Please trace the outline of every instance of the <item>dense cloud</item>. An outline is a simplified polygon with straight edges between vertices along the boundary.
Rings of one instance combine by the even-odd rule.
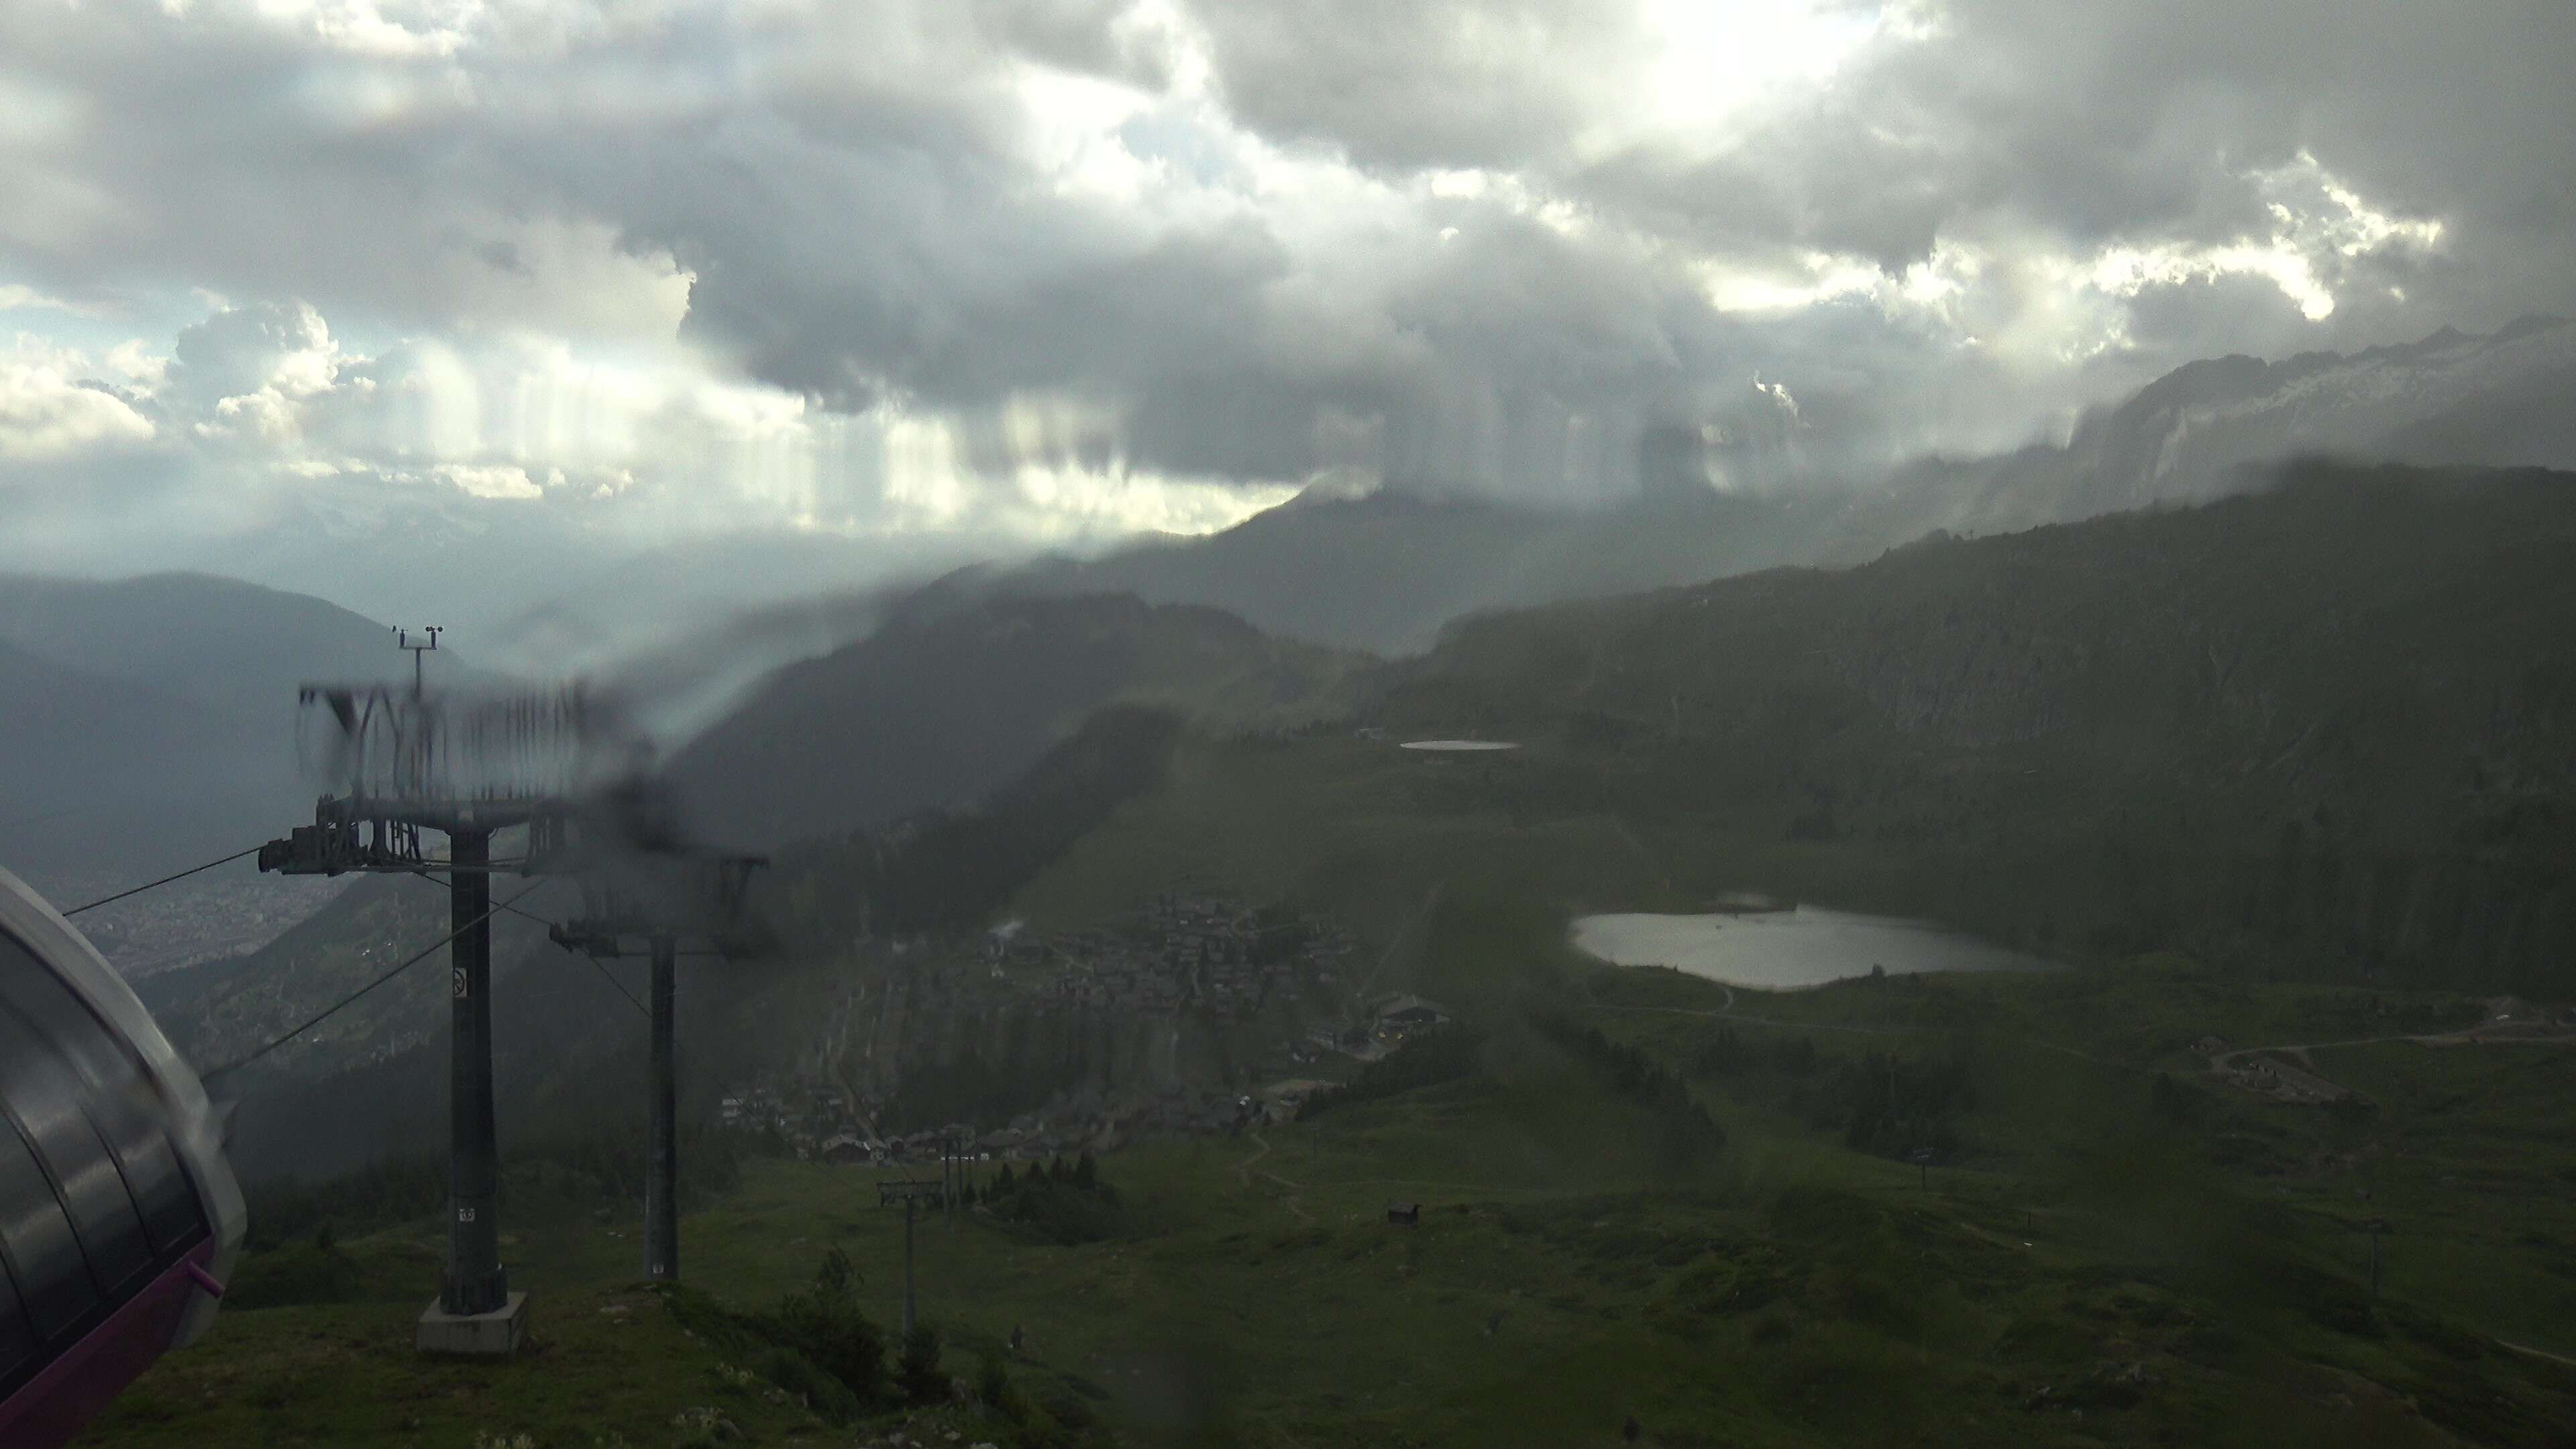
[[[2086,0],[1537,0],[1288,6],[1127,0],[587,4],[587,0],[132,1],[0,6],[0,339],[0,479],[58,543],[81,533],[65,490],[97,489],[103,518],[157,488],[183,526],[365,527],[412,508],[452,520],[543,516],[568,538],[657,541],[763,526],[877,538],[1071,539],[1220,524],[1321,475],[1577,503],[1631,492],[1648,437],[1701,436],[1724,486],[1861,475],[1911,451],[2009,447],[2196,355],[2356,347],[2576,306],[2576,124],[2559,78],[2576,57],[2576,8],[2538,1],[2461,9],[2383,0],[2101,6]],[[133,537],[98,533],[75,566],[106,566]],[[189,556],[176,522],[155,559]]]

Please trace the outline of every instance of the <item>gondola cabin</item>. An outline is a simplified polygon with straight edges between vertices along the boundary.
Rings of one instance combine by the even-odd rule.
[[[13,1449],[50,1449],[67,1441],[163,1352],[192,1341],[210,1326],[247,1221],[240,1190],[222,1151],[221,1129],[197,1077],[178,1057],[129,987],[70,923],[13,875],[0,870],[0,1444]]]

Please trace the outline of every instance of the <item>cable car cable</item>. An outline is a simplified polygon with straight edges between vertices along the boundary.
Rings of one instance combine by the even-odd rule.
[[[605,980],[641,1014],[650,1019],[651,1012],[610,973],[602,962],[594,957],[588,957],[586,953],[582,953],[600,973]]]
[[[496,906],[495,910],[504,910],[551,929],[556,928],[559,923],[504,902]],[[431,868],[412,868],[405,873],[435,884],[444,886],[450,883],[435,874]]]
[[[649,1009],[620,983],[602,962],[584,952],[584,956],[611,986],[641,1014],[650,1017]],[[557,923],[504,902],[496,909],[502,909],[553,929],[557,928]],[[427,869],[414,869],[408,873],[431,883],[442,883]],[[572,951],[572,947],[562,945],[561,949]]]
[[[262,846],[254,846],[177,873],[61,912],[67,918],[186,877],[258,853]]]
[[[467,931],[485,923],[515,902],[555,882],[552,878],[540,880],[466,924],[455,929],[418,953],[402,962],[295,1028],[240,1058],[199,1074],[201,1083],[231,1073],[299,1037],[306,1031],[433,954]]]

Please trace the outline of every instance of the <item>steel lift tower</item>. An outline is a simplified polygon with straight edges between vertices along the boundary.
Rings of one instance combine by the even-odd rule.
[[[945,1181],[913,1179],[893,1179],[879,1181],[881,1207],[900,1202],[905,1209],[902,1335],[908,1341],[914,1333],[917,1323],[914,1262],[914,1222],[922,1201],[945,1202],[949,1195]]]
[[[568,866],[582,760],[618,730],[613,710],[577,686],[557,693],[451,699],[424,689],[418,664],[427,647],[401,635],[397,642],[415,656],[416,681],[408,695],[382,685],[304,686],[300,700],[307,722],[321,718],[328,753],[321,767],[334,789],[317,803],[314,821],[261,848],[258,868],[288,874],[447,873],[451,899],[450,1185],[446,1260],[438,1298],[419,1319],[415,1345],[424,1352],[488,1355],[514,1354],[526,1336],[526,1294],[510,1290],[499,1256],[498,1182],[491,1039],[491,878],[495,873],[546,874]],[[516,858],[496,858],[491,851],[496,833],[524,829],[526,846]],[[449,842],[443,863],[423,852],[422,832],[439,831]]]
[[[555,944],[602,959],[645,953],[651,958],[648,1142],[643,1269],[650,1280],[679,1280],[675,1010],[677,958],[682,954],[736,957],[759,952],[764,944],[746,928],[743,903],[752,870],[768,863],[764,857],[683,851],[669,845],[670,834],[649,828],[619,832],[630,846],[621,859],[601,861],[581,873],[583,913],[548,932]],[[645,803],[640,778],[621,787],[629,809],[659,810]]]

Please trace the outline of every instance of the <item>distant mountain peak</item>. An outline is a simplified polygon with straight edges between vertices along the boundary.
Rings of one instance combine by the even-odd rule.
[[[2040,447],[1988,463],[1978,490],[1937,500],[1949,511],[1925,510],[1927,521],[1992,530],[2170,503],[2201,501],[2242,489],[2273,464],[2312,453],[2426,464],[2576,467],[2576,424],[2563,400],[2576,389],[2576,332],[2563,319],[2533,316],[2482,336],[2445,326],[2419,340],[2348,353],[2311,351],[2273,362],[2237,354],[2191,362],[2160,377],[2120,405],[2090,414],[2064,447]]]

